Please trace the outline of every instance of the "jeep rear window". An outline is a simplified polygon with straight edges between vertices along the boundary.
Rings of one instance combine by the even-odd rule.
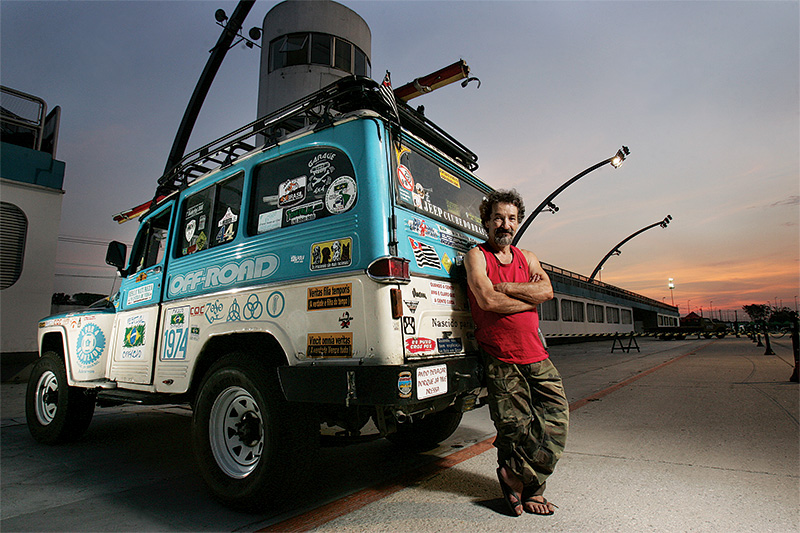
[[[450,226],[482,238],[487,236],[481,222],[479,208],[485,194],[474,186],[438,165],[432,160],[406,146],[402,146],[397,152],[395,183],[396,198],[400,204],[445,223]]]
[[[326,217],[348,211],[356,204],[357,187],[352,163],[345,153],[334,148],[324,147],[301,151],[261,165],[255,169],[253,193],[248,224],[248,234],[253,235]]]

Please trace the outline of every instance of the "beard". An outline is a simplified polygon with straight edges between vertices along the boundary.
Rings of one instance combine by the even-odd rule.
[[[494,239],[497,244],[502,246],[506,246],[511,244],[513,240],[513,233],[509,232],[503,232],[497,231],[495,234]]]

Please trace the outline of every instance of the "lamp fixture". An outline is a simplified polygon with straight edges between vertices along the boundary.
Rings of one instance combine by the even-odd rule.
[[[251,48],[256,47],[261,48],[261,46],[255,42],[261,38],[262,34],[262,30],[257,27],[253,27],[248,31],[249,39],[241,34],[241,29],[234,34],[240,39],[230,45],[229,50],[244,40],[246,47]],[[229,31],[225,23],[228,19],[227,15],[223,9],[217,9],[214,15],[216,22],[216,24],[228,31]]]
[[[629,155],[630,152],[627,146],[623,146],[617,153],[610,161],[611,165],[615,168],[619,168],[625,160],[627,155]]]

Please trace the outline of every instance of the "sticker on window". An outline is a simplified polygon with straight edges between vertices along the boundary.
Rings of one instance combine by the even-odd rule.
[[[259,234],[271,230],[281,227],[281,223],[283,212],[282,208],[277,210],[261,213],[258,217],[258,223],[257,230]]]
[[[332,182],[326,193],[325,197],[326,207],[329,212],[333,214],[337,214],[342,213],[350,209],[355,202],[357,192],[355,180],[349,176],[341,176]]]
[[[280,184],[278,190],[279,194],[278,205],[281,207],[291,206],[302,202],[306,197],[306,176],[301,176],[296,178],[290,179]]]

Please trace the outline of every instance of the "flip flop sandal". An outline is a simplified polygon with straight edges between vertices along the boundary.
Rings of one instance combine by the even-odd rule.
[[[522,515],[524,508],[519,496],[513,490],[510,486],[505,483],[501,475],[501,469],[497,468],[497,474],[500,485],[503,492],[504,498],[513,516],[518,517]],[[517,510],[522,507],[522,510]]]
[[[558,506],[550,502],[545,498],[541,501],[534,500],[534,496],[529,496],[524,499],[523,504],[523,509],[527,512],[531,514],[543,516],[549,516],[554,514],[554,510],[549,508],[551,506],[554,508],[558,508]],[[528,508],[524,506],[524,503],[533,503],[538,505],[542,505],[546,506],[549,510],[549,512],[543,513],[536,512],[528,510]]]

